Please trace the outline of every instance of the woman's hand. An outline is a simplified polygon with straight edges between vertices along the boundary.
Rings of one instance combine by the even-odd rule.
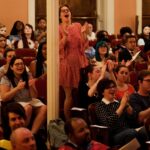
[[[125,92],[121,100],[120,106],[121,105],[124,109],[127,104],[128,106],[129,94],[128,92],[127,92]]]
[[[25,86],[25,81],[20,80],[17,85],[18,90],[20,90],[24,88]]]
[[[30,88],[32,85],[33,87],[33,84],[34,86],[37,79],[35,78],[32,79],[29,79],[28,83]]]
[[[107,60],[108,71],[111,72],[113,72],[115,65],[113,61],[111,60]]]
[[[88,29],[88,23],[86,21],[83,26],[81,28],[81,33],[87,33]]]

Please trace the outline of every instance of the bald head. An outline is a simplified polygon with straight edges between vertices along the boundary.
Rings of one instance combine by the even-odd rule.
[[[11,142],[12,144],[13,150],[21,150],[19,149],[24,150],[36,150],[36,143],[33,135],[29,129],[22,127],[20,128],[18,128],[13,131],[10,137]]]

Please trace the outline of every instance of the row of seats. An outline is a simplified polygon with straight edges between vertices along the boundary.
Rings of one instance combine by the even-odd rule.
[[[22,48],[24,49],[17,49],[15,50],[17,58],[18,57],[22,57],[25,63],[25,65],[29,66],[31,62],[32,61],[36,59],[36,57],[37,53],[35,49],[28,49]],[[0,59],[0,66],[4,65],[6,62],[4,58],[2,59]]]

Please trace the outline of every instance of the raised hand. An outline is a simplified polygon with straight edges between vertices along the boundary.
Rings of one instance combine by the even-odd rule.
[[[82,34],[83,33],[87,33],[88,29],[88,22],[85,22],[81,29]]]
[[[127,92],[125,92],[121,100],[120,106],[121,104],[124,108],[128,103],[129,97],[129,93]]]

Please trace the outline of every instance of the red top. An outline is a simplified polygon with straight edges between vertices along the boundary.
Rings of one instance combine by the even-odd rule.
[[[117,89],[115,95],[115,99],[117,100],[121,100],[125,92],[128,91],[129,93],[129,95],[135,92],[135,91],[134,87],[130,84],[128,84],[128,88],[125,90],[121,90]]]

